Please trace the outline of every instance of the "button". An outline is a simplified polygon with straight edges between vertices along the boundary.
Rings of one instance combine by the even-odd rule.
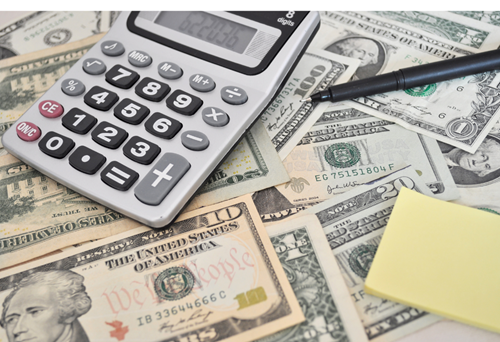
[[[225,126],[229,121],[229,116],[222,110],[216,107],[207,107],[202,110],[202,117],[205,122],[206,123],[212,126],[219,127]]]
[[[125,130],[106,121],[101,121],[98,125],[91,133],[92,139],[97,143],[105,147],[112,149],[116,149],[125,141],[128,136],[128,134]]]
[[[209,76],[198,74],[192,75],[189,81],[191,87],[195,90],[202,92],[208,92],[214,89],[215,87],[215,83],[212,78],[208,77]]]
[[[235,105],[239,105],[245,103],[248,99],[246,92],[242,89],[238,87],[231,86],[227,86],[221,89],[221,96],[224,101],[230,104]]]
[[[123,148],[123,152],[125,156],[132,160],[141,164],[147,165],[151,164],[153,160],[157,157],[161,150],[159,146],[140,137],[134,136],[127,142]]]
[[[111,161],[103,170],[100,175],[103,182],[113,188],[121,191],[125,191],[129,189],[135,182],[138,178],[139,174],[133,170],[115,161]]]
[[[124,89],[128,89],[132,87],[136,83],[140,77],[139,74],[134,71],[124,67],[120,65],[115,65],[106,73],[105,78],[107,82],[117,87]]]
[[[128,59],[129,63],[137,67],[144,67],[148,66],[152,63],[152,59],[151,56],[146,53],[142,51],[136,50],[132,50],[128,55]]]
[[[177,154],[171,153],[165,153],[140,183],[134,189],[135,196],[142,202],[149,205],[159,205],[171,190],[186,173],[191,168],[189,162],[183,157]]]
[[[106,159],[103,155],[85,146],[79,146],[72,154],[69,158],[70,165],[79,171],[88,174],[95,174],[101,167],[105,163]]]
[[[89,74],[94,75],[99,75],[105,72],[106,70],[106,66],[103,61],[100,60],[96,58],[89,58],[84,60],[82,66],[84,71]]]
[[[84,134],[88,133],[93,126],[97,123],[97,119],[93,116],[77,108],[72,108],[62,119],[62,125],[66,128],[75,133],[80,134]]]
[[[146,131],[147,131],[155,136],[165,139],[171,139],[179,132],[183,125],[178,121],[170,117],[160,113],[156,112],[144,123],[145,127]]]
[[[199,151],[206,149],[209,145],[209,141],[207,136],[206,135],[202,133],[197,131],[192,130],[190,131],[185,131],[181,136],[181,141],[184,146],[190,150]]]
[[[148,116],[150,112],[149,108],[130,99],[124,99],[117,105],[113,109],[115,117],[127,123],[135,125],[139,124]]]
[[[41,151],[50,156],[55,158],[60,159],[64,158],[71,150],[75,145],[72,139],[66,137],[52,131],[46,134],[40,141],[38,145]]]
[[[16,129],[17,134],[20,139],[26,141],[35,141],[41,136],[41,132],[39,128],[34,124],[30,122],[24,121],[17,124]]]
[[[161,77],[168,79],[177,79],[181,77],[183,73],[183,71],[177,64],[169,62],[163,62],[158,65],[158,72]]]
[[[94,86],[85,94],[84,98],[84,102],[91,107],[98,110],[105,111],[109,110],[119,99],[118,95],[115,93],[98,86]]]
[[[54,118],[58,117],[62,115],[64,111],[63,107],[58,102],[51,100],[45,100],[39,103],[39,110],[42,115],[48,118]]]
[[[185,92],[181,90],[175,90],[166,100],[167,107],[178,113],[185,115],[192,115],[202,106],[203,102],[200,98]]]
[[[144,77],[135,88],[135,93],[139,96],[145,99],[156,102],[160,101],[169,93],[171,89],[169,85],[162,82],[160,82],[148,77]]]
[[[63,81],[62,80],[61,87],[62,91],[66,94],[70,96],[77,96],[82,94],[85,92],[85,88],[84,84],[80,81],[76,79],[67,79]]]
[[[105,55],[110,56],[118,56],[124,53],[125,51],[123,44],[117,41],[113,40],[109,40],[104,42],[101,44],[101,50]]]

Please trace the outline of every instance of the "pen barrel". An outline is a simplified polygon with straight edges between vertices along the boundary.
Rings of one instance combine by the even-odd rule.
[[[403,80],[399,70],[397,71],[368,78],[349,82],[333,86],[322,92],[324,100],[328,100],[335,102],[351,99],[359,97],[368,96],[402,89],[403,83],[400,82]]]
[[[497,69],[500,69],[500,50],[493,50],[482,53],[426,64],[399,70],[402,74],[404,81],[403,89],[407,89],[453,79],[461,77],[480,73]]]

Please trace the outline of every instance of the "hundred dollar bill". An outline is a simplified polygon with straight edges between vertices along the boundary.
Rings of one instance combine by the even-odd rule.
[[[0,339],[11,342],[47,336],[53,341],[163,341],[167,342],[216,341],[241,342],[254,340],[305,321],[304,316],[267,234],[248,196],[183,215],[166,229],[158,230],[139,228],[0,273],[0,302],[4,303]],[[33,307],[43,308],[45,320],[42,324],[31,318]]]
[[[76,41],[86,38],[90,36],[108,31],[116,16],[116,12],[86,11],[71,11],[49,12],[38,11],[40,12],[33,12],[21,18],[19,18],[0,28],[0,60]]]
[[[7,59],[0,61],[0,138],[8,128],[42,95],[75,63],[105,34],[103,33],[75,42]]]
[[[429,196],[433,196],[432,192],[422,183],[414,169],[408,167],[383,178],[369,185],[363,185],[308,209],[301,214],[306,217],[318,220],[323,229],[330,247],[338,263],[344,280],[348,288],[369,341],[392,341],[438,321],[442,318],[417,309],[365,294],[363,289],[364,283],[391,212],[402,186]]]
[[[385,73],[399,69],[437,61],[449,59],[471,53],[472,52],[450,46],[443,46],[433,42],[429,39],[413,34],[405,34],[405,30],[396,25],[386,23],[379,18],[375,21],[372,17],[354,12],[321,12],[321,27],[313,41],[314,47],[345,56],[360,59],[360,65],[352,79],[361,79]]]
[[[282,161],[317,119],[326,103],[320,103],[300,102],[311,94],[324,89],[334,84],[347,82],[352,76],[359,64],[358,60],[316,49],[308,49],[299,62],[280,92],[272,103],[264,112],[260,118],[265,125],[268,133]]]
[[[190,211],[205,206],[217,203],[228,199],[237,197],[283,183],[288,182],[290,179],[277,153],[268,136],[264,126],[261,122],[257,121],[251,129],[243,138],[223,162],[218,169],[216,169],[205,183],[197,192],[197,194],[184,211]]]
[[[445,200],[458,199],[458,191],[439,147],[435,140],[410,131],[389,121],[379,119],[347,105],[334,105],[328,107],[311,129],[305,135],[283,162],[292,181],[275,187],[291,202],[296,205],[313,200],[323,201],[374,179],[393,172],[402,166],[411,165],[416,169],[422,181],[429,187],[436,197]]]
[[[467,16],[458,15],[450,12],[438,11],[375,11],[374,13],[378,16],[389,20],[402,23],[407,27],[411,27],[420,32],[425,32],[430,34],[429,41],[434,37],[436,41],[442,41],[446,44],[451,45],[457,45],[475,52],[482,52],[497,49],[500,44],[500,29],[488,23],[472,19]]]
[[[403,91],[396,91],[352,99],[353,106],[379,118],[397,123],[408,129],[454,146],[473,154],[500,118],[500,71],[492,71],[414,88]]]
[[[141,224],[90,200],[56,182],[9,154],[0,157],[0,268],[4,268],[45,254],[67,246],[91,239],[105,237],[135,228]]]
[[[301,217],[279,224],[275,224],[266,228],[274,247],[306,318],[305,322],[262,339],[258,342],[301,342],[312,341],[331,342],[344,341],[359,342],[368,341],[365,332],[337,264],[330,249],[321,226],[315,218]]]

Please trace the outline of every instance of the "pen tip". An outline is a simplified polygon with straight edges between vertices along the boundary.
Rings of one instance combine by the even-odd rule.
[[[302,101],[300,102],[311,102],[311,98],[309,97],[305,99],[300,100]]]

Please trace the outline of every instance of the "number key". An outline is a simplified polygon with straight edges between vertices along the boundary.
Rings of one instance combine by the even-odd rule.
[[[62,125],[71,131],[75,133],[84,135],[89,132],[92,127],[97,123],[97,119],[93,116],[77,108],[72,108],[62,119]]]
[[[135,93],[139,96],[145,99],[156,102],[160,101],[169,93],[171,89],[169,85],[165,83],[157,81],[149,77],[145,77],[139,82],[135,88]]]
[[[126,98],[119,103],[114,109],[114,115],[119,119],[127,123],[135,125],[139,124],[148,116],[150,112],[149,108],[146,107],[130,99]]]
[[[157,157],[161,150],[159,146],[144,139],[138,136],[134,136],[127,142],[123,148],[123,152],[125,156],[134,161],[146,165],[151,164],[153,160]]]
[[[175,90],[166,100],[167,107],[173,110],[178,113],[185,115],[192,115],[202,106],[203,102],[200,98],[185,92],[181,90]]]
[[[95,86],[89,90],[84,97],[84,102],[91,107],[98,110],[105,111],[109,110],[119,99],[118,95],[115,93],[98,86]]]
[[[55,158],[60,159],[64,158],[73,148],[75,144],[73,140],[55,132],[50,131],[46,134],[38,144],[41,151],[50,156]]]
[[[92,131],[91,135],[93,140],[99,144],[103,146],[111,149],[115,149],[119,147],[125,140],[128,136],[128,133],[124,130],[108,122],[103,121]]]
[[[107,82],[117,87],[124,89],[128,89],[132,87],[140,77],[139,74],[134,71],[124,67],[120,65],[115,65],[105,74],[105,78]]]
[[[145,123],[145,129],[150,133],[158,137],[165,139],[172,139],[179,131],[182,127],[182,124],[178,121],[167,116],[157,112],[152,115]]]

